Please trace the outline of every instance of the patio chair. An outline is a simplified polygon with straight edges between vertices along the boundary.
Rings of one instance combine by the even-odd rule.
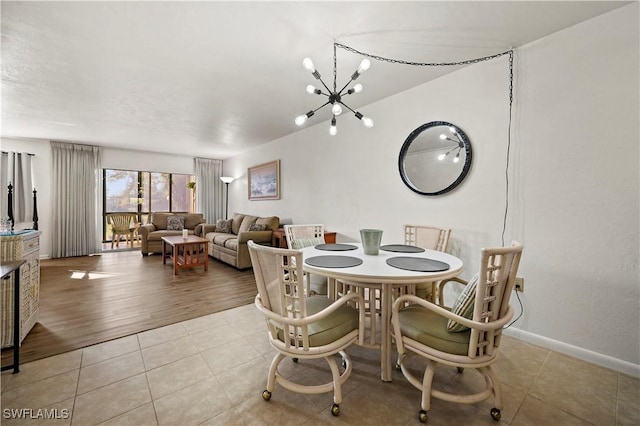
[[[136,230],[137,216],[136,214],[126,213],[113,213],[107,215],[107,220],[111,227],[112,233],[111,246],[112,250],[115,242],[116,247],[119,247],[119,243],[122,236],[125,236],[125,242],[133,247],[134,238],[134,234]]]

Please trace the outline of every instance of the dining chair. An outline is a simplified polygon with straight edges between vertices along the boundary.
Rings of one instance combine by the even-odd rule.
[[[447,228],[441,228],[433,226],[419,225],[404,225],[405,244],[443,252],[447,251],[451,229]],[[415,293],[418,297],[434,302],[436,301],[437,281],[430,283],[424,283],[416,284]]]
[[[513,311],[509,303],[523,249],[521,244],[514,241],[511,247],[487,248],[481,250],[479,272],[469,281],[451,309],[425,300],[413,295],[404,295],[395,300],[392,310],[392,327],[398,353],[397,366],[412,385],[422,391],[421,406],[418,417],[421,422],[427,423],[432,397],[452,402],[474,404],[494,396],[494,405],[489,412],[494,420],[500,420],[503,403],[500,381],[491,367],[497,356],[503,328],[512,318]],[[435,368],[440,364],[455,367],[460,374],[467,368],[475,370],[483,375],[485,386],[480,392],[461,395],[432,388]],[[426,368],[421,380],[409,366],[409,359],[416,355],[426,359]],[[441,285],[442,290],[449,280],[444,280]],[[465,282],[459,279],[451,281]]]
[[[324,234],[324,226],[321,224],[299,224],[297,225],[284,225],[283,227],[288,248],[293,249],[301,249],[307,247],[325,243]],[[327,279],[321,276],[312,274],[308,284],[309,294],[328,295]]]
[[[352,362],[345,349],[356,342],[362,345],[364,332],[364,302],[361,294],[349,293],[335,300],[322,296],[306,296],[303,269],[303,255],[300,250],[284,249],[259,245],[249,240],[248,245],[258,292],[254,304],[265,316],[269,342],[277,352],[272,361],[268,372],[267,387],[262,394],[264,400],[269,401],[276,383],[291,391],[306,394],[315,394],[333,391],[333,403],[331,411],[334,416],[339,416],[342,399],[342,386],[352,373]],[[306,359],[326,359],[332,376],[332,381],[319,385],[306,385],[289,380],[279,370],[280,363],[289,356],[295,361]],[[340,371],[335,358],[336,353],[341,356],[343,372]]]
[[[119,247],[120,237],[125,236],[125,243],[133,246],[134,238],[134,234],[136,230],[137,215],[132,213],[113,213],[107,215],[107,220],[111,227],[112,238],[111,239],[111,246],[112,250],[115,242],[116,247]]]

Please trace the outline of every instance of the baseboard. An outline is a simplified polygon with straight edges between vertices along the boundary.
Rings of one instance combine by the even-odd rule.
[[[504,329],[505,334],[519,339],[523,341],[555,351],[600,366],[631,376],[636,378],[640,378],[640,365],[632,363],[572,345],[542,336],[515,328]]]

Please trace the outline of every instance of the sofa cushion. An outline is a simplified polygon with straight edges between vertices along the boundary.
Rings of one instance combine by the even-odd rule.
[[[267,230],[267,225],[265,224],[258,224],[254,223],[249,227],[249,231],[263,231]]]
[[[229,233],[214,233],[213,236],[213,240],[212,240],[214,244],[219,246],[226,247],[226,243],[228,240],[235,239],[237,242],[237,236],[234,235]]]
[[[267,229],[270,230],[274,230],[278,228],[280,223],[279,222],[279,218],[276,216],[272,216],[270,217],[261,217],[257,219],[255,223],[258,224],[263,224],[267,225]]]
[[[258,218],[258,217],[254,216],[246,215],[243,219],[240,227],[238,233],[243,232],[249,231],[250,227],[250,226],[254,224]]]
[[[167,225],[166,229],[169,230],[183,230],[184,228],[184,223],[185,219],[183,216],[175,215],[171,215],[173,216],[168,216],[166,220],[167,221]]]
[[[184,227],[191,230],[195,229],[196,226],[202,223],[206,222],[203,216],[203,214],[199,213],[194,213],[192,214],[188,214],[184,216],[185,220],[184,221]]]
[[[152,214],[151,223],[159,230],[166,230],[167,228],[167,219],[169,216],[173,216],[173,214],[171,213],[154,213]]]
[[[231,250],[237,251],[238,249],[238,238],[228,238],[224,243],[224,247]]]
[[[225,233],[230,234],[232,230],[232,221],[231,219],[227,220],[219,219],[216,224],[216,232],[221,233]]]
[[[239,232],[240,227],[245,216],[244,214],[234,213],[233,212],[232,219],[232,227],[231,229],[232,233],[237,235]]]

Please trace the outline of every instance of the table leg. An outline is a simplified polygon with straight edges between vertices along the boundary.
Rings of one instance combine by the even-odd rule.
[[[204,254],[203,252],[204,258],[204,270],[207,271],[208,271],[209,256],[208,255],[208,242],[204,242],[206,243],[203,243],[204,247]]]
[[[381,293],[381,357],[381,380],[386,381],[391,381],[391,365],[392,339],[389,331],[390,323],[391,305],[390,307],[392,285],[390,284],[383,283]]]
[[[178,261],[180,254],[180,247],[179,245],[175,245],[174,247],[173,245],[173,275],[177,275],[178,269]],[[184,251],[184,246],[183,249]]]
[[[162,253],[163,265],[166,264],[166,243],[163,239],[162,241]]]

